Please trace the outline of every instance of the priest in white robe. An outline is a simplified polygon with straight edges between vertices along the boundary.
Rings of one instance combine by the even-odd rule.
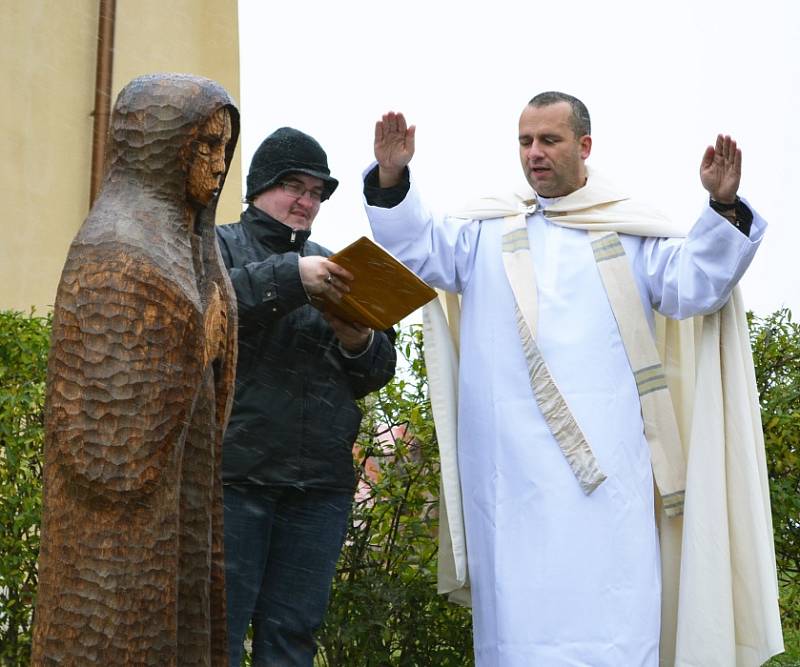
[[[631,349],[644,339],[653,351],[654,311],[678,319],[715,312],[726,303],[761,242],[766,224],[738,194],[742,156],[733,139],[721,136],[703,155],[699,176],[711,199],[687,234],[617,194],[584,164],[593,147],[588,113],[581,101],[560,92],[536,96],[523,110],[519,125],[519,155],[531,191],[463,217],[435,216],[425,206],[407,167],[414,153],[414,131],[401,114],[387,113],[375,126],[375,164],[365,174],[366,208],[375,238],[427,282],[440,289],[462,294],[457,387],[457,505],[463,520],[466,549],[460,582],[471,590],[475,656],[478,667],[579,666],[658,666],[661,619],[661,569],[655,493],[673,517],[681,513],[686,474],[681,454],[656,444],[643,382]],[[627,297],[613,294],[616,278],[606,278],[604,259],[624,257],[622,272],[633,275]],[[767,653],[779,651],[779,635],[739,664],[757,664]],[[622,321],[629,316],[644,323],[637,335],[621,335]],[[612,230],[609,239],[593,229]],[[620,252],[604,252],[609,243]]]

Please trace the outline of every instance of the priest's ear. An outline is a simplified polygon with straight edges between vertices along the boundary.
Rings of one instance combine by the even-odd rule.
[[[592,144],[592,136],[587,134],[580,137],[578,141],[580,146],[581,152],[581,157],[584,161],[588,158],[591,152]]]

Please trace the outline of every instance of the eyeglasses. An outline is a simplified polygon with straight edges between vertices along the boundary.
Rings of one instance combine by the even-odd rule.
[[[302,198],[306,194],[313,203],[318,203],[322,201],[323,193],[322,189],[307,189],[303,183],[296,181],[285,181],[279,183],[285,193],[298,199]]]

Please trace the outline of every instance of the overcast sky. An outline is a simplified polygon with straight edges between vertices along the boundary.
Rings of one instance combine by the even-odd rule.
[[[393,3],[355,0],[345,3],[316,0],[280,3],[240,0],[242,153],[245,175],[253,152],[265,135],[286,124],[315,136],[327,151],[333,175],[341,181],[338,191],[322,208],[313,228],[313,238],[335,251],[369,231],[360,198],[360,173],[372,159],[373,123],[387,110],[403,111],[417,127],[417,153],[411,165],[424,196],[433,208],[443,210],[487,193],[506,191],[523,182],[517,155],[517,123],[520,111],[535,93],[556,88],[585,101],[592,116],[594,145],[588,163],[676,219],[691,224],[707,199],[697,176],[702,151],[721,132],[732,134],[744,151],[741,192],[769,222],[768,234],[742,283],[747,306],[763,316],[786,304],[800,314],[800,166],[800,132],[800,3],[795,0],[673,0],[664,3],[639,0],[548,2],[497,0],[490,2],[411,0]]]

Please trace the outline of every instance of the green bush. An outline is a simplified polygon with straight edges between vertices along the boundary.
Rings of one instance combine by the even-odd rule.
[[[472,665],[470,612],[436,595],[438,453],[427,394],[420,327],[411,327],[400,334],[401,372],[386,388],[369,399],[359,439],[358,467],[361,483],[351,527],[339,565],[328,616],[321,632],[318,665],[348,667],[352,666]],[[29,663],[31,622],[36,583],[36,562],[40,513],[44,386],[50,319],[0,310],[0,664],[17,667]],[[751,318],[751,334],[764,428],[787,653],[768,663],[778,665],[800,664],[800,460],[800,327],[785,309],[764,318]]]
[[[751,337],[766,449],[778,576],[781,589],[781,608],[784,628],[800,630],[800,325],[792,320],[791,311],[782,309],[765,318],[750,317]]]
[[[352,522],[338,567],[330,606],[320,637],[320,651],[316,664],[333,667],[438,665],[443,667],[473,664],[470,610],[452,604],[436,593],[439,461],[422,356],[422,333],[418,325],[400,333],[398,343],[399,357],[397,377],[368,401],[357,447],[359,482]]]
[[[0,310],[0,555],[0,663],[7,665],[23,665],[29,662],[33,605],[37,583],[36,564],[39,542],[39,526],[41,514],[41,459],[46,366],[50,326],[49,318]]]

